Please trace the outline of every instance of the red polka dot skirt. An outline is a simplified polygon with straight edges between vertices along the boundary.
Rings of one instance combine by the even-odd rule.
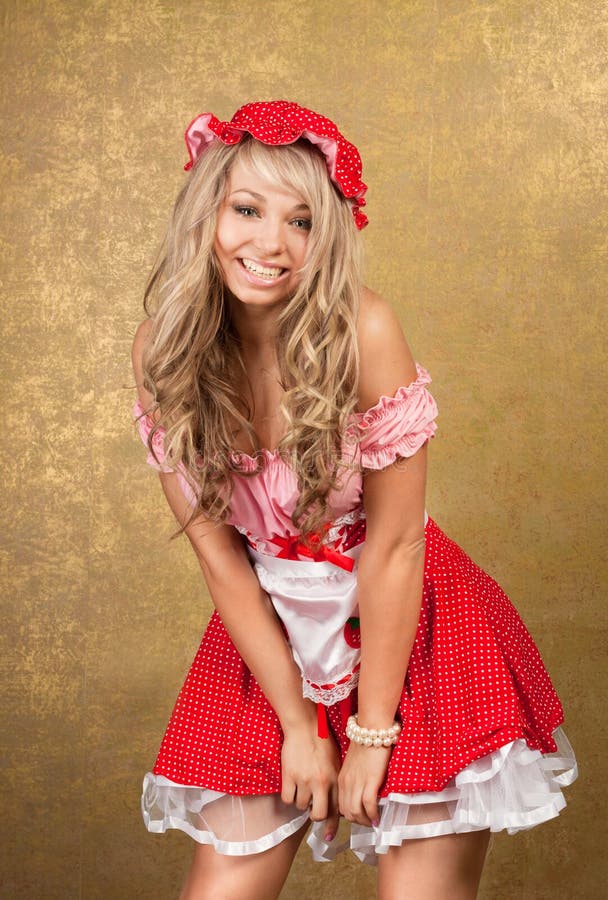
[[[426,526],[426,547],[422,609],[399,706],[402,731],[393,752],[381,796],[443,790],[464,767],[521,738],[530,749],[553,754],[557,749],[552,733],[563,721],[563,710],[535,644],[513,605],[499,586],[429,519]],[[196,786],[233,795],[276,794],[281,788],[280,754],[283,735],[276,715],[237,652],[216,612],[212,617],[175,706],[153,772],[180,785]],[[343,755],[347,749],[343,708],[338,704],[328,708],[329,723]],[[356,689],[351,696],[351,709],[356,710]]]

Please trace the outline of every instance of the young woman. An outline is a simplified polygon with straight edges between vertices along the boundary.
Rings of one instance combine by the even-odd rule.
[[[228,123],[204,113],[186,131],[191,173],[178,198],[165,242],[146,291],[147,318],[138,329],[132,355],[139,394],[135,417],[170,506],[197,556],[216,609],[178,699],[154,768],[144,779],[143,815],[150,832],[181,828],[198,842],[181,900],[217,897],[262,900],[278,896],[299,843],[313,820],[308,842],[316,859],[331,859],[337,851],[335,837],[340,814],[351,823],[350,846],[363,861],[378,862],[378,895],[382,900],[475,898],[491,830],[528,828],[557,815],[565,802],[560,788],[576,778],[575,758],[562,730],[563,711],[531,637],[499,585],[442,532],[425,511],[426,454],[437,414],[426,369],[415,363],[394,313],[383,299],[360,285],[360,230],[366,223],[360,155],[329,120],[293,102],[247,103]]]

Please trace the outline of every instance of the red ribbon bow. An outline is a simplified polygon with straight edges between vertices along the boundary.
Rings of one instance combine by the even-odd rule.
[[[310,550],[300,539],[300,535],[294,535],[288,532],[286,536],[282,536],[275,533],[270,537],[270,542],[282,548],[276,558],[298,560],[301,555],[316,561],[328,561],[350,572],[354,569],[354,559],[322,544],[317,551]],[[314,537],[319,538],[318,532]]]

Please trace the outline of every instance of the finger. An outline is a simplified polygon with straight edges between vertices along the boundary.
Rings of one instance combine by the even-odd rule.
[[[313,794],[311,813],[311,819],[316,822],[322,822],[327,818],[328,812],[328,792],[327,788],[318,787]]]
[[[341,817],[348,819],[347,811],[347,792],[344,786],[339,783],[338,786],[338,811]]]
[[[338,788],[335,784],[331,789],[329,795],[328,813],[324,823],[324,838],[328,843],[334,838],[337,832],[339,821],[338,794]]]
[[[365,826],[371,826],[371,821],[367,815],[364,807],[362,802],[360,802],[353,811],[353,816],[351,819],[351,821],[357,824]]]
[[[305,810],[311,806],[312,796],[310,789],[305,785],[296,785],[295,803],[296,807],[301,810]]]
[[[360,792],[354,793],[352,789],[347,789],[340,792],[339,806],[341,814],[352,823],[369,826],[371,823],[366,814],[363,804]]]
[[[296,789],[295,781],[289,777],[283,776],[281,794],[281,800],[287,804],[293,804],[295,799]]]
[[[362,803],[363,811],[369,821],[366,824],[377,825],[379,821],[379,810],[377,794],[375,792],[372,794],[364,794],[362,798]]]

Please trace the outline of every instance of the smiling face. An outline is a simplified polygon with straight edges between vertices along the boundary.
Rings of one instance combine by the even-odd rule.
[[[215,255],[222,272],[225,285],[234,297],[246,305],[267,306],[283,301],[292,296],[300,281],[300,271],[305,261],[309,233],[311,226],[311,212],[303,198],[294,189],[266,179],[243,160],[237,159],[231,169],[227,181],[226,195],[219,209],[214,247]]]

